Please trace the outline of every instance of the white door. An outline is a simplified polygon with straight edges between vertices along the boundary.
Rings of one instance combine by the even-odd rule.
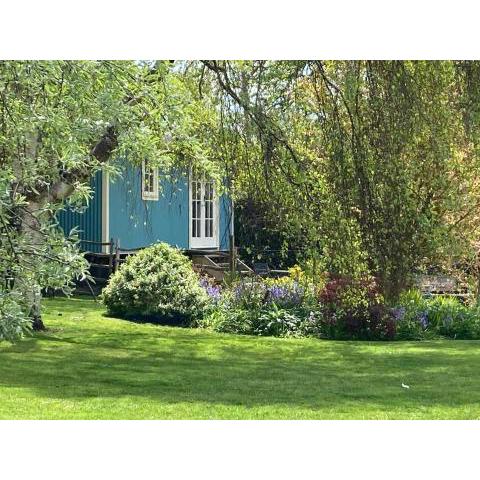
[[[190,179],[190,248],[215,248],[219,246],[218,236],[219,224],[219,216],[218,199],[215,193],[214,182],[191,174]]]

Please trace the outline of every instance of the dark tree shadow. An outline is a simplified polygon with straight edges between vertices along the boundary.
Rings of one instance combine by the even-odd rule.
[[[100,316],[102,307],[90,307],[88,311],[98,308],[98,318],[94,323],[80,320],[85,313],[78,305],[72,307],[66,302],[60,313],[67,318],[43,333],[12,346],[0,345],[0,388],[26,387],[42,398],[79,400],[98,397],[112,401],[125,396],[166,404],[183,402],[267,408],[284,407],[302,408],[318,414],[334,409],[339,412],[351,411],[404,412],[428,411],[435,408],[463,409],[474,418],[478,415],[480,400],[480,341],[440,341],[401,343],[334,342],[308,339],[278,339],[214,334],[200,330],[146,325],[141,326]],[[402,388],[402,382],[411,385],[409,390]]]

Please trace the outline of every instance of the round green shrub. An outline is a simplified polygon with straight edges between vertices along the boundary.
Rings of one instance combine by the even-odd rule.
[[[163,323],[172,323],[187,324],[202,315],[208,302],[208,297],[204,289],[200,286],[198,277],[192,267],[191,261],[178,250],[165,243],[160,243],[142,250],[137,254],[130,257],[110,279],[108,286],[102,291],[102,300],[110,314],[133,319],[155,321]]]

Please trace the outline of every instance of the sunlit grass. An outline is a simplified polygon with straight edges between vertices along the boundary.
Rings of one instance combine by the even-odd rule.
[[[224,335],[198,330],[133,323],[104,316],[104,309],[90,299],[49,299],[45,303],[45,321],[50,330],[14,345],[0,343],[0,418],[57,419],[221,419],[429,419],[480,418],[480,342],[460,341],[396,342],[392,343],[338,342],[309,339],[282,339]],[[402,388],[402,382],[411,388]]]

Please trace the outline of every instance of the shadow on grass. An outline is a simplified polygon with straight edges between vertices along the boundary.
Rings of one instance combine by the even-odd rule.
[[[328,341],[281,339],[212,334],[205,331],[124,323],[101,315],[102,309],[98,308],[98,318],[47,332],[14,345],[0,348],[0,388],[21,387],[30,389],[41,397],[64,399],[138,397],[162,403],[197,402],[251,407],[280,405],[320,410],[324,409],[375,408],[384,411],[438,407],[467,408],[480,403],[480,341],[446,341],[403,343],[332,342]],[[63,316],[82,315],[79,305],[63,309]],[[402,389],[401,382],[411,385],[409,390]],[[82,312],[92,314],[91,307]]]
[[[189,328],[189,321],[184,318],[176,316],[169,317],[165,316],[165,317],[152,316],[128,315],[123,316],[115,314],[111,314],[106,312],[102,314],[103,317],[108,318],[126,321],[137,324],[146,324],[164,326],[169,326],[183,328]]]

